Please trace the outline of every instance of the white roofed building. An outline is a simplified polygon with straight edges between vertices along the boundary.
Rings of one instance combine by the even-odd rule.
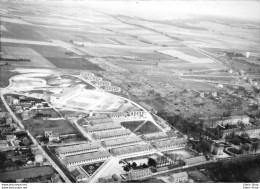
[[[135,136],[131,137],[126,137],[117,139],[107,140],[102,142],[102,143],[106,148],[110,148],[123,146],[129,144],[129,145],[131,144],[135,144],[140,143],[143,141],[139,138],[141,137]]]
[[[89,133],[93,133],[107,131],[118,130],[123,128],[120,124],[110,123],[99,123],[101,124],[96,124],[92,126],[89,126],[86,128]]]
[[[128,129],[125,129],[121,130],[117,130],[104,132],[96,133],[92,134],[93,139],[98,140],[103,140],[107,139],[118,138],[120,137],[132,135],[132,132]]]
[[[59,147],[55,150],[58,156],[62,157],[74,155],[85,153],[96,151],[100,148],[100,145],[98,143],[94,142],[90,143],[85,143],[74,145]]]
[[[113,155],[117,156],[121,156],[126,155],[139,153],[144,152],[150,152],[154,150],[150,144],[139,144],[135,145],[129,146],[124,147],[111,149],[110,151]]]
[[[163,150],[173,149],[176,148],[185,147],[187,143],[187,139],[185,138],[177,138],[175,139],[171,139],[160,141],[153,142],[152,145],[158,149]]]
[[[87,163],[94,162],[102,160],[106,160],[107,159],[111,156],[109,152],[107,151],[98,151],[96,152],[95,152],[83,154],[76,155],[72,156],[68,156],[64,158],[60,161],[64,162],[62,163],[68,167],[72,166],[85,164]]]

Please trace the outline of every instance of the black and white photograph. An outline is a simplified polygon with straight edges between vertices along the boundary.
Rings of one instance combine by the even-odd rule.
[[[63,189],[95,187],[112,187],[111,183],[120,183],[118,187],[143,187],[196,188],[204,189],[223,188],[260,189],[260,181],[260,0],[0,0],[0,188],[4,189],[63,188]],[[108,183],[93,186],[89,183]]]

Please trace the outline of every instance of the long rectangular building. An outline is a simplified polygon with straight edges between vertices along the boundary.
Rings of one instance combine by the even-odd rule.
[[[239,123],[239,122],[245,124],[249,124],[249,120],[250,120],[249,116],[243,115],[242,116],[238,116],[222,117],[213,117],[208,119],[204,119],[204,125],[207,127],[212,127],[214,128],[220,125],[224,125],[222,126],[229,125],[235,125]]]
[[[188,158],[190,159],[185,159],[186,166],[187,165],[191,165],[201,163],[206,161],[206,158],[203,156],[196,156],[198,157]]]
[[[179,138],[175,139],[172,139],[160,141],[154,142],[152,143],[154,147],[155,146],[158,149],[162,150],[170,148],[185,147],[187,143],[187,139],[185,138]]]
[[[155,133],[147,134],[143,136],[144,139],[151,142],[155,141],[166,140],[170,138],[167,134],[168,133],[162,132],[158,132],[160,133]]]
[[[124,136],[128,136],[132,134],[132,133],[129,129],[125,129],[123,130],[117,130],[104,132],[96,133],[92,134],[92,137],[97,140],[100,140],[112,138],[116,138]]]
[[[89,125],[92,125],[104,123],[113,123],[113,120],[106,115],[101,115],[103,116],[97,116],[89,117],[85,120],[87,121],[91,124]]]
[[[86,143],[73,145],[61,147],[58,147],[55,151],[58,156],[62,157],[74,155],[79,154],[91,152],[96,151],[100,148],[100,145],[98,143],[94,142],[90,143]]]
[[[109,158],[111,156],[109,152],[107,151],[97,151],[99,152],[95,152],[83,154],[71,156],[66,157],[60,161],[64,162],[62,163],[68,167],[71,166],[79,165],[91,162],[93,162],[101,160],[105,160]]]
[[[103,131],[108,131],[121,129],[123,127],[119,124],[111,123],[102,123],[100,124],[95,124],[97,125],[87,127],[87,131],[90,133],[98,132]]]
[[[135,136],[133,137],[127,137],[116,139],[115,139],[104,141],[102,143],[104,146],[109,148],[110,147],[117,147],[122,146],[128,144],[134,144],[142,142],[143,141],[139,138],[141,137]]]
[[[152,146],[148,144],[137,144],[139,145],[135,145],[118,148],[113,149],[112,148],[110,152],[116,156],[120,156],[124,155],[137,153],[151,151],[153,150]]]

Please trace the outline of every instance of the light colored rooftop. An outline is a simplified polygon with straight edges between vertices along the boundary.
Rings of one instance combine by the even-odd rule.
[[[187,142],[187,139],[183,138],[178,138],[176,139],[172,139],[160,141],[153,142],[153,145],[158,148],[169,146],[180,144]]]
[[[99,131],[112,129],[121,128],[121,125],[120,124],[110,123],[100,123],[102,124],[97,124],[93,126],[90,126],[86,129],[90,132]]]
[[[176,173],[172,175],[173,178],[184,177],[184,176],[188,176],[187,172],[178,172],[180,173]]]
[[[108,140],[103,142],[104,145],[107,146],[121,145],[129,143],[139,142],[143,141],[139,138],[141,137],[135,136],[131,137],[127,137],[116,139]]]
[[[108,157],[110,156],[110,153],[107,151],[99,151],[97,152],[89,153],[77,155],[65,157],[62,161],[65,165],[67,165],[71,163],[79,162],[83,161],[94,160],[99,158]]]
[[[145,151],[151,150],[153,149],[151,145],[147,144],[138,144],[136,145],[135,145],[123,147],[112,149],[111,152],[116,155],[120,155],[133,153]]]
[[[147,140],[153,140],[165,138],[169,138],[170,137],[166,134],[168,133],[162,132],[158,132],[160,133],[153,133],[144,135],[144,138]]]
[[[128,129],[126,129],[122,130],[108,131],[107,132],[97,133],[93,134],[93,137],[98,139],[107,138],[113,137],[126,135],[130,135],[131,133],[132,132]]]
[[[74,145],[61,147],[57,148],[56,151],[57,152],[61,154],[65,153],[69,153],[77,151],[89,150],[97,148],[100,148],[100,145],[98,143],[94,142],[90,143],[86,143]]]

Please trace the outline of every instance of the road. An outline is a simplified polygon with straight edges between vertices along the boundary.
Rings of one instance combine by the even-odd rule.
[[[66,183],[71,183],[70,179],[66,176],[58,166],[51,158],[43,149],[41,145],[39,145],[35,138],[27,131],[27,133],[28,135],[35,145],[37,145],[38,148],[49,162],[51,163],[52,167],[56,170]],[[11,115],[13,120],[18,124],[21,129],[21,130],[25,130],[25,128],[23,124],[21,122],[16,116],[11,109],[7,103],[3,95],[3,92],[1,92],[1,99],[7,110],[10,114]]]

